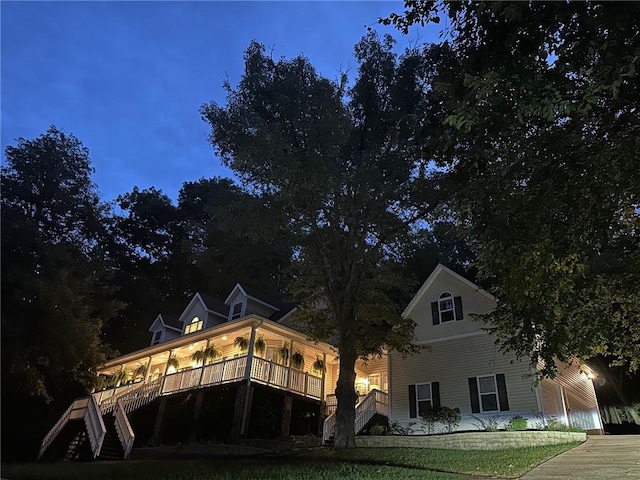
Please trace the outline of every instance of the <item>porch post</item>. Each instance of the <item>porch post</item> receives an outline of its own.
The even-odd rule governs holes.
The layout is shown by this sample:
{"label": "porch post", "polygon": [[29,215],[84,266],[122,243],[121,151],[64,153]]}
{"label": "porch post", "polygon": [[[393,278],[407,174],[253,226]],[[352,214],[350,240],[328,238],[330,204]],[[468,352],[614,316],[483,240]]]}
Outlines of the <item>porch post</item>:
{"label": "porch post", "polygon": [[151,373],[150,371],[152,360],[152,356],[149,356],[149,359],[147,363],[146,371],[145,376],[143,380],[146,384],[146,381],[147,383]]}
{"label": "porch post", "polygon": [[291,419],[292,409],[292,404],[293,398],[289,395],[285,395],[283,407],[282,411],[281,428],[281,435],[287,438],[290,434]]}
{"label": "porch post", "polygon": [[324,403],[325,397],[325,391],[326,371],[327,367],[326,362],[326,353],[323,353],[323,361],[324,369],[323,367],[321,378],[322,378],[321,383],[321,393],[320,398]]}
{"label": "porch post", "polygon": [[294,343],[292,339],[289,343],[289,348],[288,363],[287,380],[286,389],[290,391],[291,383],[292,360],[293,351],[294,353],[293,347]]}
{"label": "porch post", "polygon": [[247,355],[247,360],[245,369],[244,380],[250,381],[251,376],[251,371],[254,349],[254,345],[256,334],[256,327],[252,325]]}
{"label": "porch post", "polygon": [[[204,372],[205,364],[205,359],[203,359],[200,375],[198,383],[198,387],[202,385],[202,380]],[[205,350],[207,350],[209,348],[210,344],[210,339],[207,339],[206,344]]]}
{"label": "porch post", "polygon": [[167,374],[168,369],[169,365],[169,360],[172,356],[173,352],[173,349],[169,351],[167,362],[166,362],[163,376],[166,376]]}

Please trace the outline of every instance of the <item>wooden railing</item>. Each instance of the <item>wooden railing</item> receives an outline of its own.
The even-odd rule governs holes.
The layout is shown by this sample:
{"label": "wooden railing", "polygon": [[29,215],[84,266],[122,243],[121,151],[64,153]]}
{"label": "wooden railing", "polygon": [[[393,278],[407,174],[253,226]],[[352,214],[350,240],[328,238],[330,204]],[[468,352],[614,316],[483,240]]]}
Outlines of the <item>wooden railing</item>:
{"label": "wooden railing", "polygon": [[86,406],[83,418],[86,426],[90,443],[92,449],[93,457],[95,458],[99,455],[106,434],[106,430],[100,409],[94,397],[90,396]]}
{"label": "wooden railing", "polygon": [[[223,360],[209,365],[164,376],[163,383],[160,391],[163,395],[187,390],[202,387],[239,381],[244,378],[246,368],[247,356],[236,357],[236,358]],[[312,398],[320,399],[322,392],[322,378],[296,370],[289,370],[288,367],[254,356],[250,371],[250,378],[255,381],[286,390],[293,391]]]}
{"label": "wooden railing", "polygon": [[[388,416],[388,393],[372,390],[357,403],[355,407],[355,433],[358,434],[362,430],[375,414],[379,414]],[[323,442],[329,441],[335,434],[336,415],[334,410],[325,420],[323,426]]]}
{"label": "wooden railing", "polygon": [[44,438],[42,442],[38,457],[39,460],[67,423],[71,420],[82,419],[85,423],[94,459],[99,454],[106,431],[99,408],[93,396],[76,399],[64,413]]}
{"label": "wooden railing", "polygon": [[114,414],[115,418],[115,426],[116,432],[123,450],[123,458],[127,460],[133,447],[135,436],[127,417],[125,405],[122,398],[117,401]]}

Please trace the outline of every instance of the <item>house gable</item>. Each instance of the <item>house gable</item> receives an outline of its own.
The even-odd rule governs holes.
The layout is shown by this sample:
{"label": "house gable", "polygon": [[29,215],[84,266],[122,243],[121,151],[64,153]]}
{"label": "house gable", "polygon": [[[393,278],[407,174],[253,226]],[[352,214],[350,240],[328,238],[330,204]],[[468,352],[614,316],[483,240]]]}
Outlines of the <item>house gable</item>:
{"label": "house gable", "polygon": [[184,335],[207,328],[206,327],[208,320],[208,310],[205,303],[199,293],[196,293],[183,312],[180,316],[179,320],[183,326],[182,329],[182,335]]}
{"label": "house gable", "polygon": [[229,321],[246,315],[253,314],[266,318],[271,319],[281,311],[280,307],[277,302],[266,299],[263,294],[238,283],[231,292],[224,303],[229,306]]}
{"label": "house gable", "polygon": [[150,327],[148,331],[152,333],[152,336],[150,345],[155,345],[176,338],[181,335],[181,330],[178,326],[176,319],[165,314],[159,314]]}
{"label": "house gable", "polygon": [[481,314],[488,313],[495,308],[495,298],[487,292],[483,290],[473,283],[443,265],[439,264],[427,279],[403,312],[403,317],[413,319],[417,325],[415,331],[416,341],[425,343],[460,336],[470,335],[480,333],[483,326],[480,322],[474,320],[471,314]]}

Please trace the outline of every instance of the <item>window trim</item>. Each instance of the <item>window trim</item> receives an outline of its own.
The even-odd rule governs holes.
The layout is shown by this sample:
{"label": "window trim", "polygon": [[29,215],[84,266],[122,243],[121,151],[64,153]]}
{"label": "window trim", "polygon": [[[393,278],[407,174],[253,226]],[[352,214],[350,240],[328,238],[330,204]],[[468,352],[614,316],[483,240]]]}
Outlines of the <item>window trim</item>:
{"label": "window trim", "polygon": [[[429,406],[428,406],[427,410],[430,410],[434,408],[433,392],[432,382],[426,382],[428,383],[415,384],[415,391],[416,395],[415,399],[416,411],[418,417],[421,415],[420,402],[429,402]],[[429,399],[420,399],[419,392],[420,388],[420,387],[429,386]]]}
{"label": "window trim", "polygon": [[[445,323],[457,321],[456,320],[454,296],[450,292],[446,291],[440,294],[438,298],[438,311],[440,323]],[[444,310],[442,304],[447,301],[450,301],[451,308]],[[446,313],[451,313],[451,318],[445,319],[442,315]]]}
{"label": "window trim", "polygon": [[184,331],[184,335],[194,333],[203,329],[204,323],[198,316],[194,316],[192,320],[187,324],[185,324]]}
{"label": "window trim", "polygon": [[[244,300],[242,300],[232,304],[230,309],[229,312],[229,320],[233,320],[236,319],[241,318],[245,315],[246,303]],[[234,313],[236,305],[240,305],[240,309],[238,313]]]}
{"label": "window trim", "polygon": [[162,343],[162,330],[158,330],[153,332],[152,340],[151,342],[151,346],[156,345],[160,343]]}

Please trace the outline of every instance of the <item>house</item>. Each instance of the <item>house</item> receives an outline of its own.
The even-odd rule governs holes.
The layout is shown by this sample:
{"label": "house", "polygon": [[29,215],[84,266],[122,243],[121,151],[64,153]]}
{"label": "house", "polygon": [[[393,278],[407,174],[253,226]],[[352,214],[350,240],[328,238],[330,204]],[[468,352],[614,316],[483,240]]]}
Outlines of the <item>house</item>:
{"label": "house", "polygon": [[[218,441],[236,443],[246,438],[275,438],[288,435],[321,434],[325,442],[334,435],[336,400],[334,393],[340,362],[333,345],[312,341],[292,320],[294,306],[270,298],[245,285],[237,284],[224,301],[197,292],[178,317],[160,313],[150,326],[150,346],[109,360],[99,371],[104,387],[74,402],[42,441],[40,458],[127,458],[133,448],[148,445]],[[431,348],[407,359],[393,352],[356,365],[356,434],[381,416],[415,433],[424,433],[421,413],[440,405],[460,409],[462,418],[457,430],[477,430],[480,425],[502,426],[518,415],[535,423],[551,419],[596,433],[603,431],[589,368],[578,363],[561,365],[559,377],[534,383],[535,372],[526,361],[518,361],[513,354],[502,354],[496,341],[473,316],[489,312],[496,306],[493,296],[443,265],[438,265],[402,313],[416,322],[415,341]]]}
{"label": "house", "polygon": [[496,302],[494,297],[471,282],[443,265],[438,265],[424,283],[403,312],[404,317],[412,318],[416,322],[415,337],[418,344],[427,345],[430,349],[405,359],[391,351],[388,356],[389,386],[389,420],[418,433],[424,433],[422,420],[420,414],[433,407],[442,406],[461,409],[461,420],[458,430],[475,430],[484,426],[502,427],[516,416],[527,418],[531,426],[544,422],[551,418],[568,425],[578,427],[592,433],[602,433],[602,428],[596,396],[591,377],[593,373],[587,366],[577,363],[561,364],[557,378],[535,382],[535,371],[527,360],[519,361],[513,353],[502,354],[494,337],[485,331],[483,323],[474,319],[474,314],[485,314],[495,308]]}
{"label": "house", "polygon": [[[237,284],[224,301],[201,293],[196,293],[179,316],[160,313],[149,327],[150,346],[107,361],[98,371],[103,386],[89,396],[77,399],[60,418],[42,442],[39,458],[100,459],[127,458],[134,447],[149,445],[219,441],[236,443],[245,438],[272,438],[291,435],[320,434],[324,428],[330,430],[336,403],[334,392],[339,368],[336,350],[331,344],[312,341],[292,320],[294,306],[268,297],[249,286]],[[356,366],[356,387],[360,393],[359,414],[360,430],[377,413],[386,413],[387,362],[384,356]]]}

